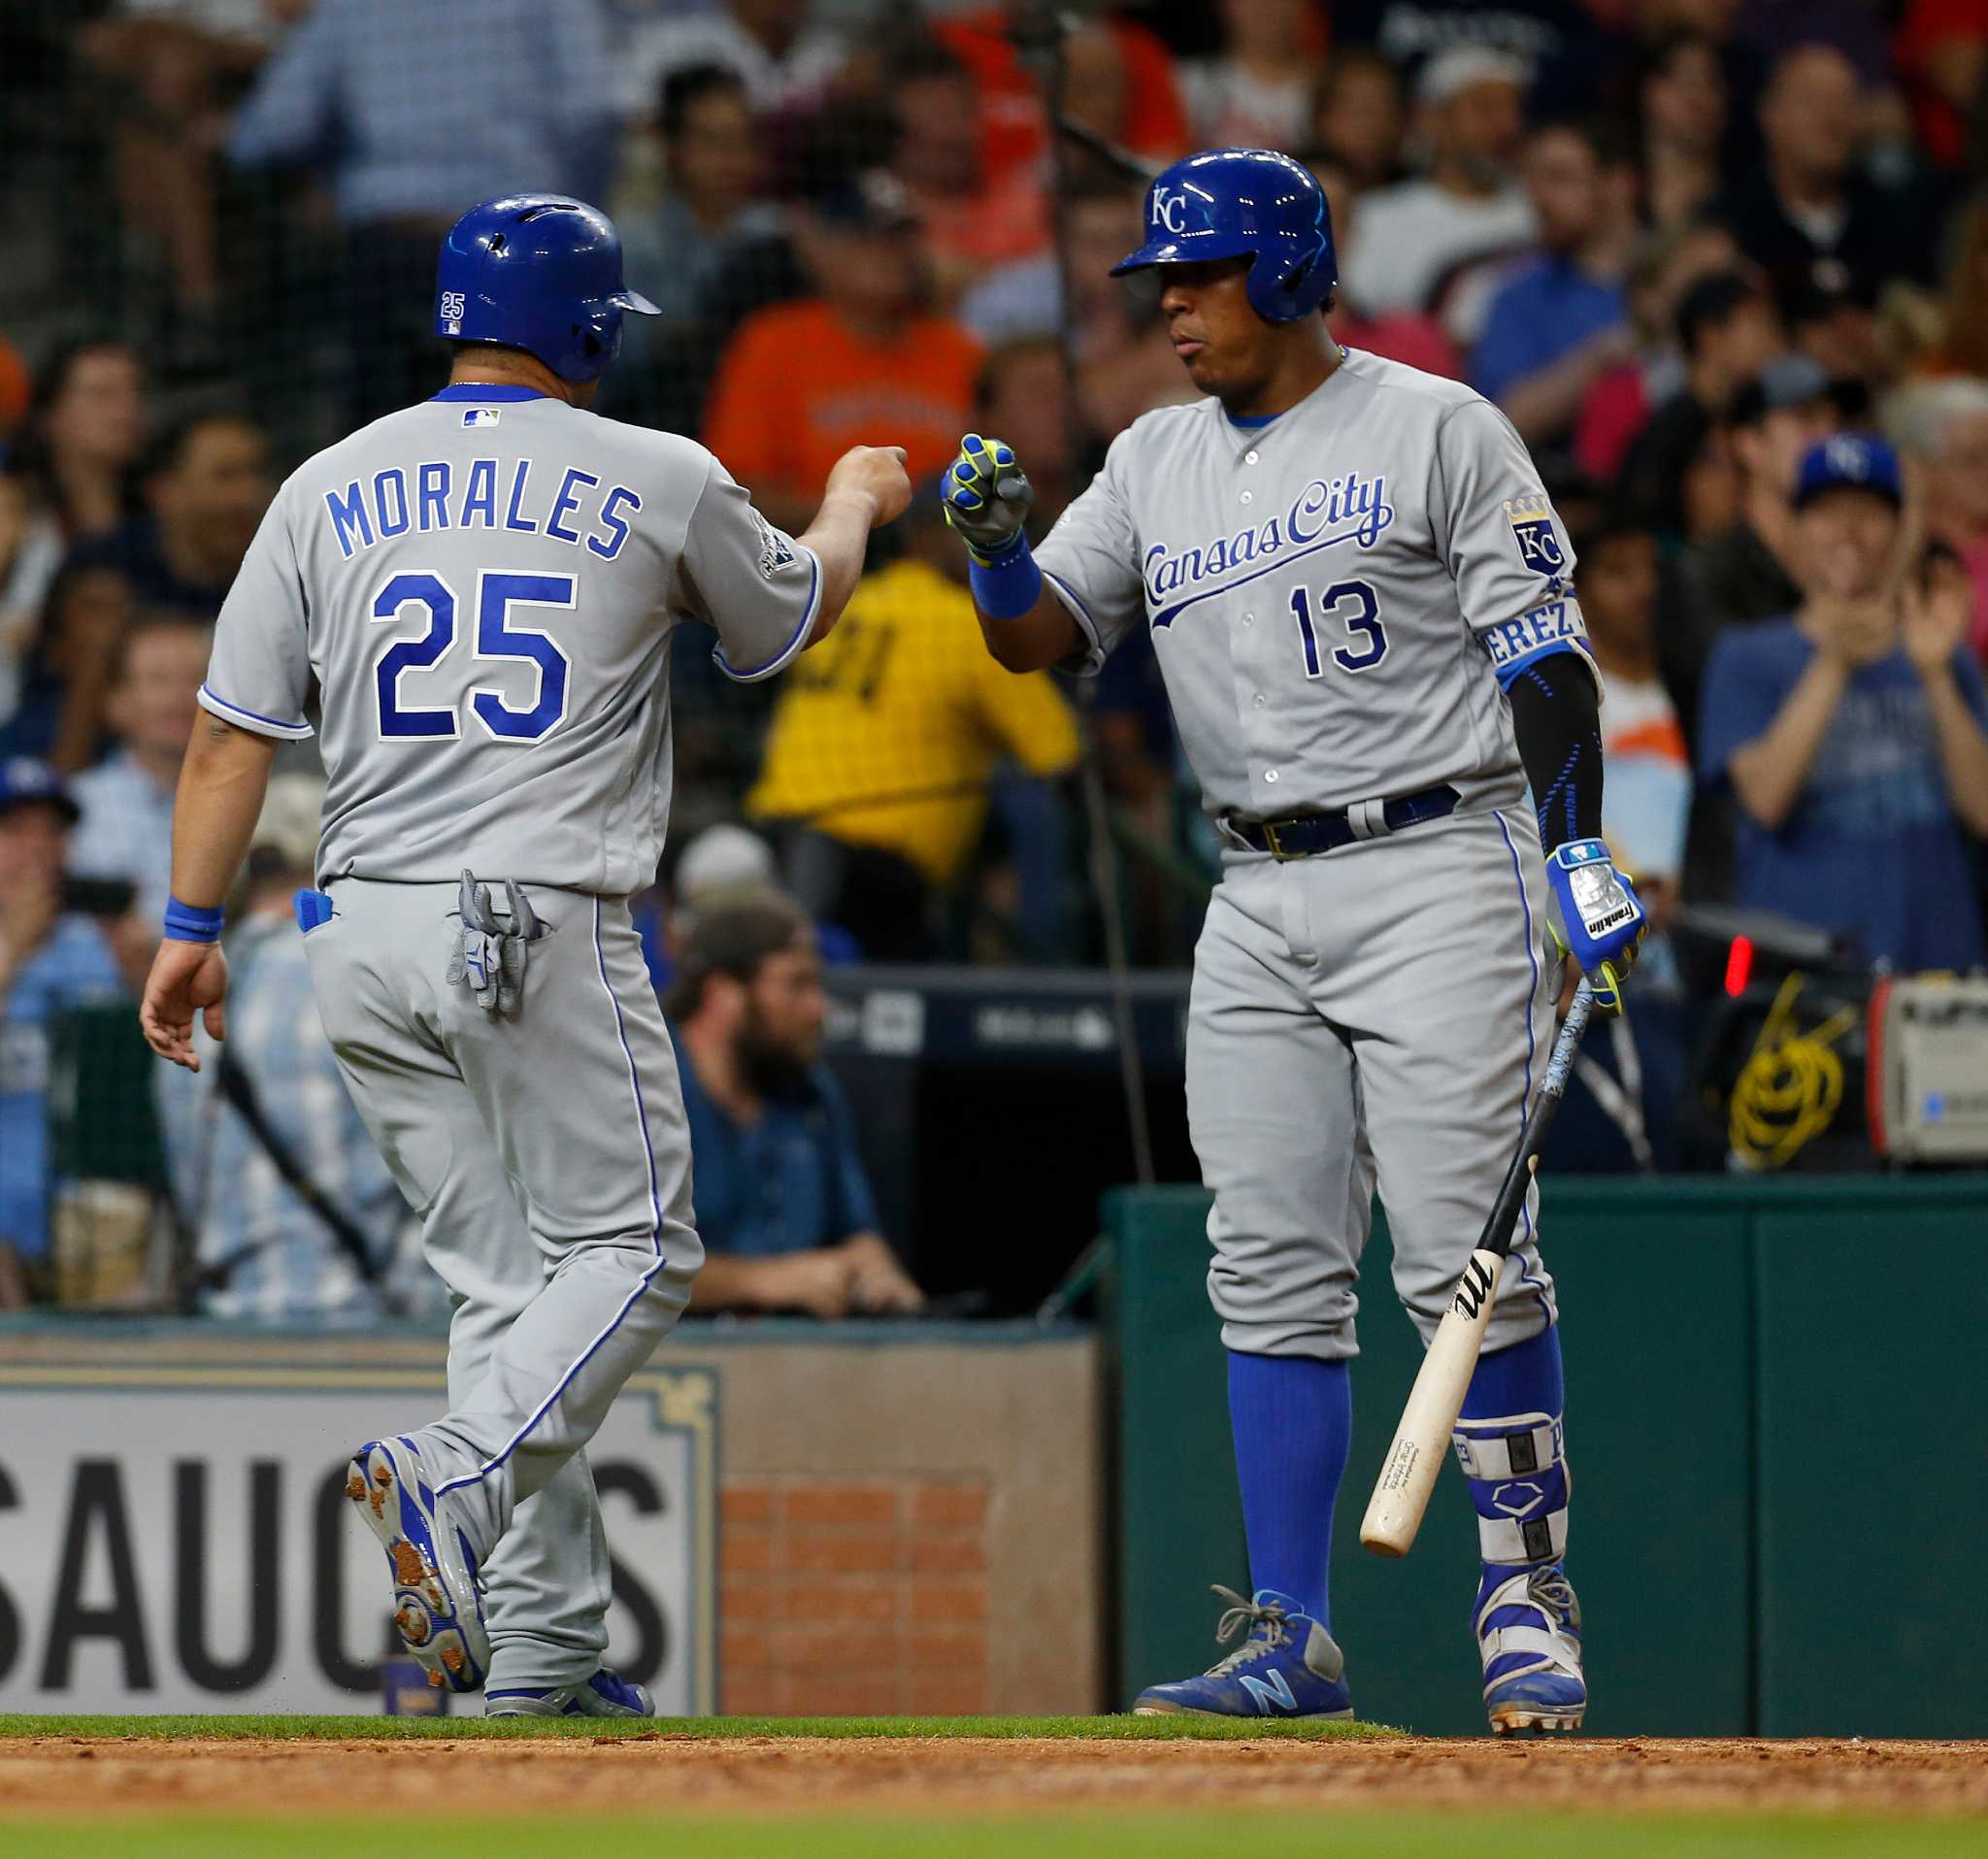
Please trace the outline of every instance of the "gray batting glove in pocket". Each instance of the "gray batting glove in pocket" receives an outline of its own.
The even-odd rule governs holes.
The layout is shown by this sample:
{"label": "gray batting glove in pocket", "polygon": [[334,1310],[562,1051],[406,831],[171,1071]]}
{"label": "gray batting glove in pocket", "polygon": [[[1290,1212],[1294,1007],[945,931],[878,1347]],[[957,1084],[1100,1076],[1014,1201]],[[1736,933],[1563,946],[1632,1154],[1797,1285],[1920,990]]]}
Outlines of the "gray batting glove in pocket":
{"label": "gray batting glove in pocket", "polygon": [[462,874],[457,912],[460,920],[457,941],[447,970],[447,984],[468,986],[480,1008],[501,1018],[514,1014],[520,1004],[530,944],[550,933],[514,880],[504,880],[508,912],[501,922],[492,907],[490,889],[466,869]]}

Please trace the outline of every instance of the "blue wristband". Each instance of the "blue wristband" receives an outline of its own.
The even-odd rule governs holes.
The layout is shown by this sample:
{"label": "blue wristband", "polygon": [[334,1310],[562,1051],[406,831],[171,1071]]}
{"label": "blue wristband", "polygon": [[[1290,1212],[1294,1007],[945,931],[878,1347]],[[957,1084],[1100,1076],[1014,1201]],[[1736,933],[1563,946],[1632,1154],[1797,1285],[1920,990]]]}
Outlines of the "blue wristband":
{"label": "blue wristband", "polygon": [[1043,575],[1033,560],[1025,534],[1018,533],[1012,546],[986,564],[970,559],[970,585],[977,607],[991,619],[1003,620],[1015,618],[1029,612],[1037,603],[1043,588]]}
{"label": "blue wristband", "polygon": [[224,921],[223,912],[219,908],[206,909],[187,905],[170,896],[163,919],[163,935],[168,940],[212,944],[219,941]]}

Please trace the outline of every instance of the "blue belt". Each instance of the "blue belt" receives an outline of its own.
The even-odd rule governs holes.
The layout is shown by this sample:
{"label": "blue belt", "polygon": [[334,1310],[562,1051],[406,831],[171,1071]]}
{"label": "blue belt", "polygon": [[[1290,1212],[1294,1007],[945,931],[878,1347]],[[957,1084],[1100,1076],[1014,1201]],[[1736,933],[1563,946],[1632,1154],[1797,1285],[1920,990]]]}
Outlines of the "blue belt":
{"label": "blue belt", "polygon": [[1272,822],[1260,822],[1230,818],[1222,822],[1227,832],[1247,847],[1282,862],[1326,853],[1360,840],[1378,837],[1451,814],[1461,799],[1454,787],[1444,784],[1403,798],[1387,801],[1379,811],[1379,824],[1365,831],[1355,826],[1346,809]]}

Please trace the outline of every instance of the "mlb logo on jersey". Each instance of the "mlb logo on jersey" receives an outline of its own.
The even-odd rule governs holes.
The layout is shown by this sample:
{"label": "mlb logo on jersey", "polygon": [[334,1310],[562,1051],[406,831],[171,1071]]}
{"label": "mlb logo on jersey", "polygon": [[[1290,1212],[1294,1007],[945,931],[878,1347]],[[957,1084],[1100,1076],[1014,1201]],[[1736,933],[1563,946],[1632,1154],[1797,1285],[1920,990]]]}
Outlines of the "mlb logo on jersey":
{"label": "mlb logo on jersey", "polygon": [[1567,559],[1554,527],[1553,514],[1546,498],[1542,495],[1505,501],[1503,508],[1513,529],[1521,558],[1527,567],[1543,576],[1558,577],[1567,568]]}
{"label": "mlb logo on jersey", "polygon": [[498,409],[489,407],[473,407],[465,410],[462,415],[462,426],[467,427],[493,426],[499,423],[500,414]]}

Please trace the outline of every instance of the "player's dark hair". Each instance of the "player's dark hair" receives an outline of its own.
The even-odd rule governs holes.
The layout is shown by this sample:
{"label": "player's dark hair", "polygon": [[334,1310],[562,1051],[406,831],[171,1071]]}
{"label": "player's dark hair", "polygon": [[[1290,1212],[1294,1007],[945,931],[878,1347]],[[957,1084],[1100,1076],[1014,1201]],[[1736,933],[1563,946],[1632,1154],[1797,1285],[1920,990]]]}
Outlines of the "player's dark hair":
{"label": "player's dark hair", "polygon": [[696,913],[680,952],[680,966],[663,1001],[667,1016],[679,1022],[694,1014],[702,1005],[707,982],[713,975],[724,975],[743,984],[749,984],[768,958],[789,948],[810,926],[808,914],[787,895],[765,884],[745,884],[716,891]]}
{"label": "player's dark hair", "polygon": [[1687,359],[1697,359],[1706,330],[1724,326],[1740,307],[1765,300],[1765,293],[1758,280],[1742,271],[1729,270],[1710,274],[1694,284],[1680,302],[1674,315],[1679,341]]}
{"label": "player's dark hair", "polygon": [[684,133],[691,109],[705,97],[721,92],[732,93],[744,98],[746,94],[746,83],[734,69],[708,61],[671,69],[664,78],[658,89],[657,124],[665,141],[675,141]]}

